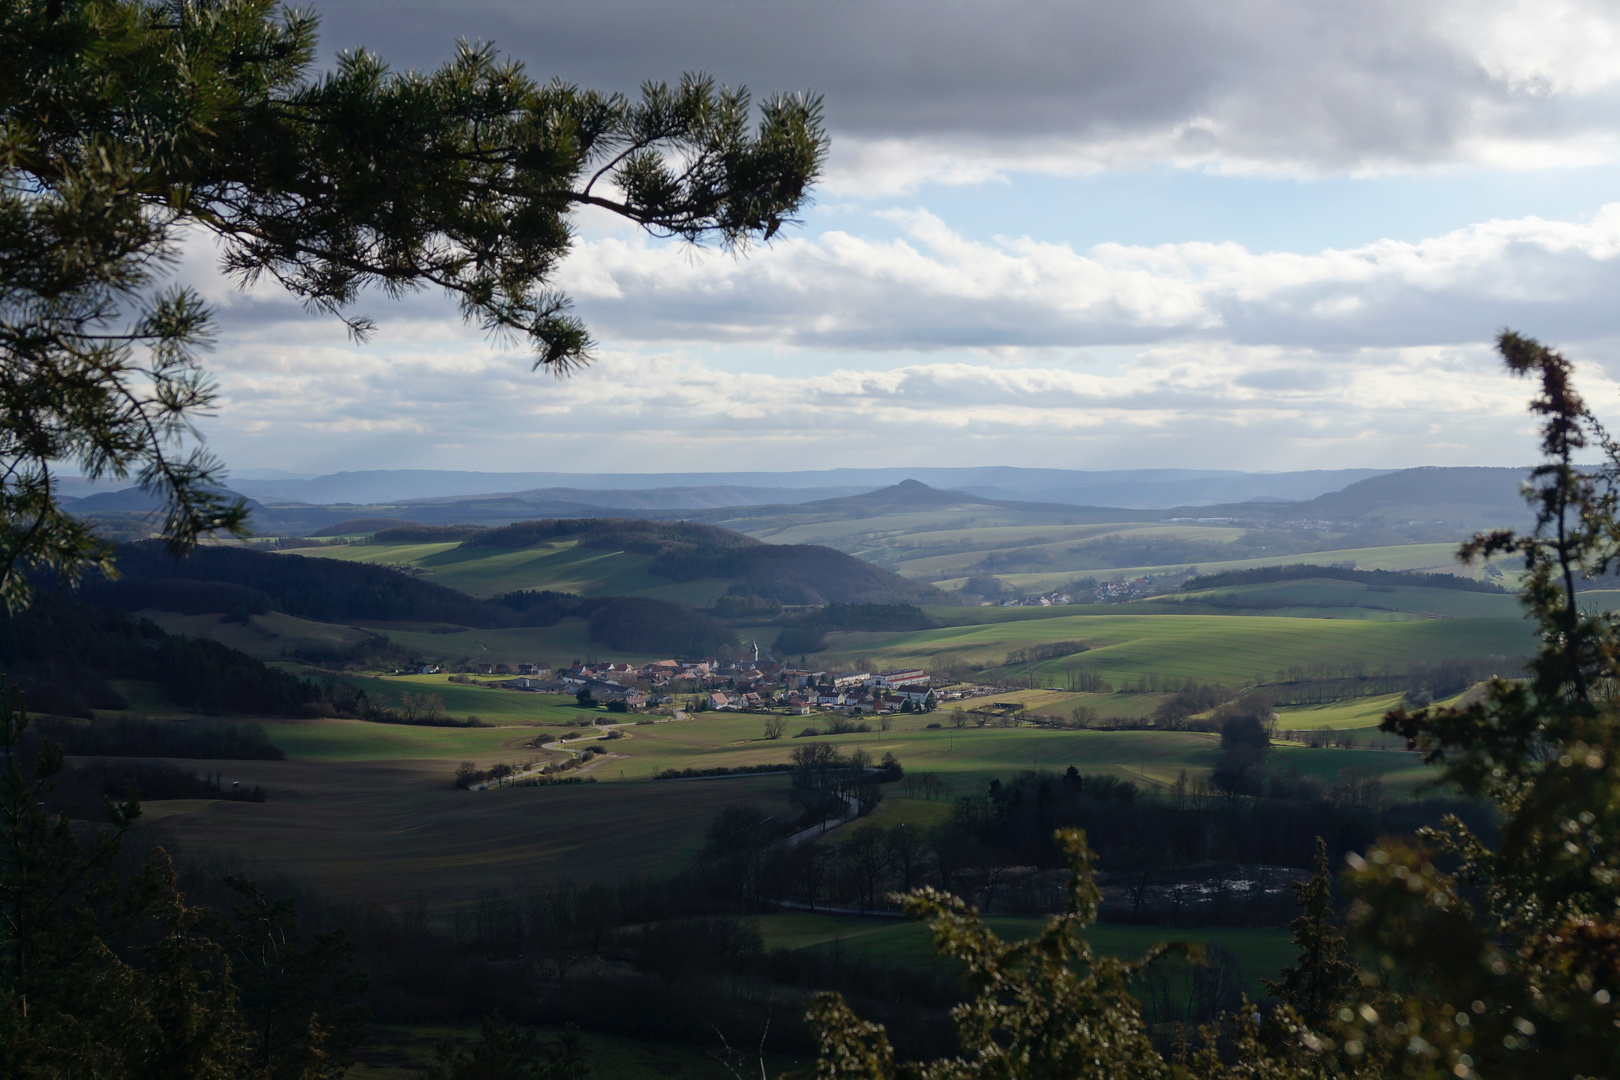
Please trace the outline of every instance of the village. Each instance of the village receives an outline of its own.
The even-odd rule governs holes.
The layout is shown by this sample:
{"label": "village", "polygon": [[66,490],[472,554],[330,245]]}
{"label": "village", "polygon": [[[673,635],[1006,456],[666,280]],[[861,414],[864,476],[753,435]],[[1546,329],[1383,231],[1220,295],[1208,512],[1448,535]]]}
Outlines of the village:
{"label": "village", "polygon": [[[741,659],[661,660],[639,666],[623,663],[574,660],[566,667],[554,669],[544,662],[516,664],[474,664],[449,675],[451,681],[474,683],[476,676],[494,676],[498,681],[485,684],[520,692],[568,694],[605,705],[610,711],[633,711],[662,706],[694,711],[783,712],[791,716],[833,711],[849,715],[929,712],[941,701],[972,697],[991,688],[964,687],[936,690],[927,671],[915,668],[877,672],[812,670],[788,667],[774,660],[758,658],[757,650]],[[438,674],[445,669],[429,664],[413,674]]]}

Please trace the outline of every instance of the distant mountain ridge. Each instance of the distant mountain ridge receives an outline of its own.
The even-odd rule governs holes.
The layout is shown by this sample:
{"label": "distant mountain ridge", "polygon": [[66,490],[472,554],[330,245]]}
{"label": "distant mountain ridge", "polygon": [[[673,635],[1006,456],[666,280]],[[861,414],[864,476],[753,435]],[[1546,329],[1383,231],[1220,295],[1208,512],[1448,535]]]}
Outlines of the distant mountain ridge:
{"label": "distant mountain ridge", "polygon": [[[251,525],[259,535],[307,536],[359,518],[436,525],[505,525],[517,521],[615,518],[743,523],[761,518],[842,515],[853,519],[921,509],[978,506],[1038,516],[1042,522],[1084,523],[1182,517],[1198,520],[1221,517],[1259,522],[1311,519],[1399,527],[1416,523],[1461,530],[1525,523],[1528,514],[1517,492],[1529,470],[1480,467],[1428,467],[1385,472],[1367,470],[1282,474],[1267,479],[1312,489],[1326,480],[1354,477],[1341,488],[1288,500],[1272,494],[1244,494],[1242,501],[1166,502],[1145,506],[1146,495],[1083,504],[1038,496],[1052,474],[1065,475],[1063,470],[924,469],[875,490],[834,486],[779,488],[744,486],[593,490],[578,488],[548,488],[378,503],[317,505],[264,502],[247,493]],[[137,488],[94,494],[70,503],[73,512],[134,531],[122,534],[136,539],[140,516],[157,508],[157,501]],[[1205,484],[1205,492],[1232,487],[1231,476],[1213,473],[1200,479],[1189,471],[1146,470],[1106,474],[1114,479],[1082,490],[1113,491],[1130,476],[1141,477],[1145,493],[1182,491],[1189,484]],[[1009,473],[1039,474],[1026,488],[1034,494],[1009,499],[1006,486],[943,487],[927,483],[926,475],[967,474],[969,479],[1002,478]],[[808,475],[887,474],[893,470],[836,470]],[[1238,474],[1251,487],[1259,474]],[[772,495],[786,496],[779,501],[756,501]]]}
{"label": "distant mountain ridge", "polygon": [[[1388,471],[1375,469],[1312,470],[1269,473],[1184,469],[1082,470],[998,466],[958,467],[915,467],[849,468],[785,472],[715,472],[614,474],[535,472],[498,473],[427,470],[346,471],[313,478],[234,478],[232,488],[262,502],[357,505],[500,496],[635,509],[672,508],[800,502],[880,489],[912,478],[935,488],[963,491],[991,499],[1144,508],[1245,501],[1260,496],[1292,500],[1308,499]],[[664,501],[664,493],[689,492],[688,501]]]}

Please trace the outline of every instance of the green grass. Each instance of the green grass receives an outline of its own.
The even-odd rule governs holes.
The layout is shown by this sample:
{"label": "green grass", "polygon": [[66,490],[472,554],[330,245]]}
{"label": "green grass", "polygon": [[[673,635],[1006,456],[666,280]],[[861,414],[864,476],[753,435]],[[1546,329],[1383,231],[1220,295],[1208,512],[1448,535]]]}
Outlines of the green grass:
{"label": "green grass", "polygon": [[1040,664],[1042,684],[1057,684],[1070,664],[1095,666],[1117,687],[1124,679],[1153,674],[1190,678],[1238,686],[1297,664],[1325,663],[1336,667],[1354,660],[1397,666],[1452,658],[1526,654],[1533,645],[1526,625],[1520,618],[1424,620],[1411,623],[1207,615],[1120,615],[1077,615],[942,628],[902,634],[870,633],[829,635],[829,650],[816,658],[819,665],[836,666],[863,658],[884,666],[930,665],[947,658],[998,666],[1013,648],[1050,641],[1081,640],[1093,646],[1085,654]]}
{"label": "green grass", "polygon": [[1313,729],[1330,728],[1342,730],[1375,729],[1389,710],[1399,707],[1403,700],[1403,694],[1390,694],[1319,705],[1291,706],[1279,709],[1278,727],[1284,729]]}
{"label": "green grass", "polygon": [[[1016,589],[1031,593],[1052,591],[1079,577],[1095,577],[1102,580],[1183,573],[1195,568],[1202,573],[1301,563],[1353,563],[1357,569],[1378,569],[1452,573],[1469,576],[1472,571],[1456,562],[1457,543],[1450,542],[1339,549],[1225,561],[1203,561],[1088,571],[1052,571],[1036,573],[994,575]],[[948,590],[960,588],[966,576],[935,579],[934,584]]]}
{"label": "green grass", "polygon": [[[482,890],[512,891],[558,882],[594,883],[667,875],[687,866],[701,848],[706,825],[729,803],[754,803],[771,812],[787,812],[788,782],[780,775],[694,784],[590,784],[468,792],[452,787],[453,765],[467,745],[423,745],[420,729],[405,729],[405,738],[389,747],[392,754],[422,754],[416,759],[231,762],[224,778],[267,788],[266,803],[198,802],[190,813],[175,813],[144,826],[183,852],[243,861],[254,876],[295,876],[332,899],[397,906],[421,900],[434,908],[470,903]],[[464,738],[499,737],[498,733],[456,733]]]}
{"label": "green grass", "polygon": [[[759,916],[762,937],[767,948],[802,949],[839,949],[877,963],[916,966],[943,965],[953,963],[937,955],[925,924],[895,919],[793,912]],[[1186,941],[1225,948],[1237,957],[1248,980],[1251,997],[1259,997],[1261,976],[1271,977],[1296,958],[1286,930],[1269,928],[1176,928],[1096,923],[1084,933],[1099,954],[1138,958],[1154,945],[1174,941]],[[1039,931],[1042,919],[990,915],[985,923],[1004,940],[1027,938]]]}
{"label": "green grass", "polygon": [[444,664],[475,663],[513,664],[541,662],[565,666],[574,659],[594,656],[602,660],[644,662],[663,658],[649,654],[626,653],[613,650],[590,640],[586,620],[567,617],[551,627],[501,629],[495,630],[467,629],[441,633],[425,628],[421,624],[365,623],[366,628],[382,634],[413,655]]}
{"label": "green grass", "polygon": [[464,547],[454,544],[362,544],[326,549],[294,549],[290,554],[415,568],[423,578],[482,598],[522,589],[545,589],[589,595],[630,595],[671,585],[670,581],[646,573],[650,556],[581,547],[572,540],[514,550],[488,547]]}
{"label": "green grass", "polygon": [[397,705],[403,692],[428,693],[442,697],[447,715],[458,718],[472,713],[489,722],[502,724],[565,725],[593,716],[604,721],[610,714],[598,709],[582,709],[571,695],[541,694],[449,682],[446,675],[427,675],[371,677],[350,675],[346,681],[367,694],[368,699],[375,704]]}
{"label": "green grass", "polygon": [[344,650],[366,641],[370,635],[352,626],[316,622],[277,612],[251,616],[247,623],[226,622],[220,614],[184,615],[155,611],[144,611],[138,614],[154,621],[168,633],[214,640],[261,660],[271,662],[290,660],[298,652],[306,650]]}
{"label": "green grass", "polygon": [[447,776],[457,762],[464,759],[481,761],[526,755],[541,756],[536,752],[520,750],[521,744],[533,738],[535,732],[526,728],[457,728],[373,723],[359,720],[323,719],[267,721],[263,724],[272,742],[294,760],[329,762],[361,762],[427,760],[448,762]]}
{"label": "green grass", "polygon": [[[1436,770],[1423,764],[1419,754],[1401,749],[1378,750],[1362,749],[1312,749],[1290,746],[1273,746],[1268,764],[1280,770],[1297,769],[1301,774],[1328,785],[1345,769],[1356,769],[1378,777],[1390,793],[1397,796],[1422,794],[1421,788],[1437,779]],[[1386,741],[1393,747],[1399,746],[1398,740],[1391,738]]]}
{"label": "green grass", "polygon": [[1296,609],[1308,612],[1312,607],[1349,609],[1360,608],[1438,618],[1521,617],[1523,610],[1517,595],[1407,586],[1375,589],[1358,582],[1319,579],[1313,580],[1262,583],[1183,593],[1179,602],[1194,608],[1220,613],[1242,614],[1247,608],[1232,605],[1253,605],[1247,610]]}
{"label": "green grass", "polygon": [[[709,1054],[704,1045],[657,1043],[592,1031],[586,1033],[581,1043],[593,1077],[620,1080],[736,1080],[735,1075]],[[443,1041],[470,1047],[479,1040],[478,1027],[421,1027],[398,1025],[373,1025],[367,1038],[355,1051],[356,1064],[345,1074],[345,1080],[419,1080],[423,1070],[434,1063],[434,1046]],[[766,1067],[771,1077],[806,1075],[814,1061],[772,1054],[766,1056]],[[547,1039],[554,1037],[557,1029],[543,1026],[536,1029]]]}
{"label": "green grass", "polygon": [[[1017,558],[1045,558],[1055,563],[1054,571],[1079,576],[1106,576],[1114,571],[1096,569],[1097,557],[1088,555],[1088,545],[1111,540],[1156,541],[1179,540],[1211,545],[1223,545],[1244,539],[1246,529],[1146,522],[1079,526],[1017,526],[934,531],[925,534],[927,545],[906,535],[888,541],[899,556],[892,567],[909,577],[933,580],[978,572],[975,565],[987,556],[999,553]],[[945,553],[934,554],[939,546],[955,549]],[[917,546],[904,547],[908,540]]]}
{"label": "green grass", "polygon": [[[893,730],[818,737],[847,753],[860,748],[876,759],[893,752],[908,773],[933,773],[960,795],[981,792],[990,779],[1007,779],[1026,769],[1062,771],[1072,764],[1082,772],[1118,775],[1158,789],[1171,786],[1183,769],[1193,778],[1207,775],[1219,746],[1215,736],[1190,732],[1117,731],[1060,731],[1031,727],[1005,728],[926,729],[925,722],[940,722],[942,713],[900,718]],[[665,769],[728,767],[786,762],[799,739],[765,740],[760,717],[705,713],[690,721],[625,729],[630,738],[614,742],[614,751],[628,756],[613,769],[627,780],[650,778]],[[1370,767],[1398,792],[1433,775],[1416,757],[1402,753],[1375,754],[1366,762],[1353,750],[1291,748],[1289,763],[1330,780],[1344,767]],[[890,793],[896,797],[904,790],[897,785]]]}

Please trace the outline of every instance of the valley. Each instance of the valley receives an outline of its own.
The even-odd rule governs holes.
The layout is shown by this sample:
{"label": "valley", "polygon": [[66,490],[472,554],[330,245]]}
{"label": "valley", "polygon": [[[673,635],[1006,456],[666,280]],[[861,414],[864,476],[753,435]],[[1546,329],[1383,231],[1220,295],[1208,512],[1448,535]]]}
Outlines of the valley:
{"label": "valley", "polygon": [[[900,966],[922,1002],[956,976],[928,955],[921,929],[889,918],[884,892],[926,880],[964,891],[1008,932],[1027,931],[1052,902],[1049,828],[1023,818],[1032,798],[1088,830],[1100,852],[1106,901],[1096,945],[1126,954],[1173,935],[1207,943],[1248,993],[1286,959],[1287,889],[1319,831],[1336,845],[1468,808],[1402,740],[1377,730],[1385,712],[1424,701],[1456,702],[1491,674],[1512,678],[1534,646],[1509,563],[1461,567],[1452,525],[1390,521],[1376,507],[1353,520],[1317,521],[1276,503],[1196,514],[1013,502],[910,483],[784,505],[717,506],[681,515],[435,525],[382,516],[212,547],[177,565],[138,545],[126,549],[121,580],[87,584],[81,596],[174,641],[206,641],[307,688],[296,711],[223,713],[177,683],[106,670],[123,709],[92,705],[89,723],[256,724],[283,760],[169,760],[263,799],[153,797],[137,836],[196,867],[247,873],[339,909],[383,911],[449,957],[521,947],[535,905],[664,889],[665,900],[615,900],[605,924],[577,914],[566,933],[580,965],[591,994],[641,985],[607,961],[646,921],[742,916],[760,943],[749,961],[785,994],[804,964],[818,986],[868,964]],[[769,894],[736,907],[733,853],[715,839],[728,821],[743,821]],[[1158,1016],[1210,1007],[1186,981],[1145,989]],[[424,1016],[425,989],[403,980],[389,1018]],[[929,700],[872,685],[880,672],[915,672]],[[1231,725],[1250,714],[1263,718],[1259,748],[1234,751]],[[825,833],[789,848],[779,838],[820,820]],[[834,813],[814,776],[844,775]],[[392,1076],[383,1052],[354,1077]],[[1606,608],[1620,593],[1592,588],[1585,601]],[[677,1045],[645,1031],[624,1046]],[[604,1040],[624,1032],[588,1018]]]}

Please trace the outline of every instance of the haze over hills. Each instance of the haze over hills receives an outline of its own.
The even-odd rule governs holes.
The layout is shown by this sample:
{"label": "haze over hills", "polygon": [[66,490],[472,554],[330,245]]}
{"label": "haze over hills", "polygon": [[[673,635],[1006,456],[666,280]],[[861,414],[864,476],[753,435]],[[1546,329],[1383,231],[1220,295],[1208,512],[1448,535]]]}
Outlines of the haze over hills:
{"label": "haze over hills", "polygon": [[[1447,539],[1483,528],[1524,524],[1527,511],[1517,491],[1526,471],[1506,468],[1421,468],[1363,476],[1364,470],[1304,474],[1214,474],[1199,481],[1181,473],[1167,479],[1160,471],[1110,474],[1109,484],[1124,484],[1132,475],[1142,478],[1143,491],[1160,494],[1204,484],[1203,492],[1233,489],[1235,476],[1250,487],[1264,480],[1311,491],[1329,478],[1355,477],[1340,488],[1295,501],[1257,494],[1241,501],[1144,504],[1147,495],[1123,498],[1114,504],[1085,504],[1033,497],[1009,498],[988,492],[1011,490],[1007,484],[944,489],[924,479],[933,473],[973,473],[979,479],[1013,476],[1029,491],[1053,491],[1049,480],[1061,470],[924,470],[876,490],[837,486],[777,487],[726,485],[604,489],[550,488],[368,503],[319,504],[258,499],[248,490],[252,527],[261,535],[335,534],[350,521],[380,519],[438,525],[465,524],[500,526],[523,520],[611,517],[705,521],[778,542],[823,543],[860,554],[868,532],[960,530],[972,526],[1051,526],[1153,521],[1242,527],[1396,529],[1413,539]],[[139,539],[157,502],[136,488],[90,495],[72,503],[75,512],[98,521],[108,536]],[[761,476],[831,475],[821,474],[751,474]]]}
{"label": "haze over hills", "polygon": [[1236,502],[1257,498],[1296,500],[1311,498],[1390,470],[1356,469],[1253,473],[1225,470],[1166,469],[1093,471],[995,466],[971,468],[898,467],[777,472],[740,472],[609,474],[542,472],[505,473],[426,470],[347,471],[318,477],[271,478],[237,477],[230,482],[232,489],[265,502],[327,505],[377,503],[515,493],[600,506],[653,507],[647,500],[653,492],[691,491],[692,502],[657,502],[663,508],[798,502],[873,490],[914,478],[933,487],[964,491],[995,499],[1144,508]]}

